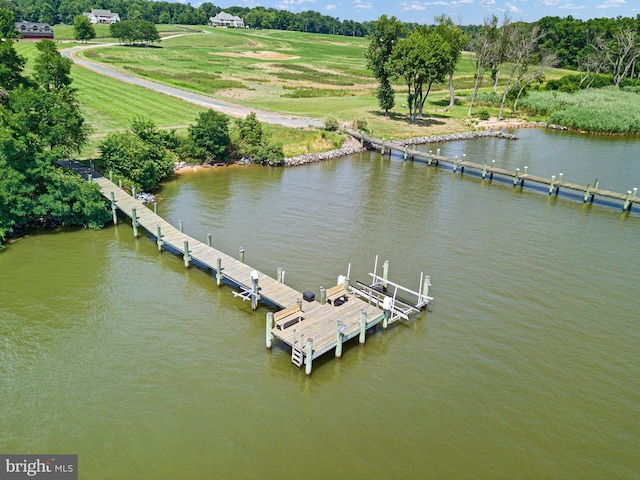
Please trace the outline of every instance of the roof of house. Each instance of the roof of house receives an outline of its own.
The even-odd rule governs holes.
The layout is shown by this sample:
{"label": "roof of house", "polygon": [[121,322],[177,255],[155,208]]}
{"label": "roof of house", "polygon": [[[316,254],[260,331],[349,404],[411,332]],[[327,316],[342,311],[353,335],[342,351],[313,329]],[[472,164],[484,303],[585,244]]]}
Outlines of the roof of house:
{"label": "roof of house", "polygon": [[213,17],[211,17],[211,20],[217,20],[236,21],[242,21],[242,18],[227,13],[223,11],[222,11]]}
{"label": "roof of house", "polygon": [[97,16],[106,17],[112,17],[117,15],[119,14],[109,11],[111,10],[97,9],[92,9],[90,13]]}
{"label": "roof of house", "polygon": [[53,29],[48,23],[30,22],[15,22],[15,29],[23,35],[44,35],[53,37]]}

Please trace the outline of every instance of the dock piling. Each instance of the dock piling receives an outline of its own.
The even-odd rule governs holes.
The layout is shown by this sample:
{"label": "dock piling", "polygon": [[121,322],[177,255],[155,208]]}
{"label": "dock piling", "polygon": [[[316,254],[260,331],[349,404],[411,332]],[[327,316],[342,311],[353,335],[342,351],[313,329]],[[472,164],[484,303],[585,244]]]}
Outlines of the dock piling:
{"label": "dock piling", "polygon": [[382,284],[383,288],[383,291],[386,292],[387,290],[388,282],[387,284],[389,269],[389,260],[385,260],[383,264],[383,280]]}
{"label": "dock piling", "polygon": [[432,157],[432,150],[429,150],[428,165],[430,166],[432,162],[433,158]]}
{"label": "dock piling", "polygon": [[516,186],[519,179],[520,171],[520,169],[518,168],[516,168],[514,178],[513,185]]}
{"label": "dock piling", "polygon": [[274,320],[274,313],[272,312],[267,312],[266,317],[266,347],[267,349],[271,349],[274,336],[273,336],[272,332]]}
{"label": "dock piling", "polygon": [[240,259],[239,259],[241,263],[245,263],[245,251],[243,247],[240,247],[239,249],[239,253]]}
{"label": "dock piling", "polygon": [[313,355],[313,339],[308,337],[306,345],[305,366],[305,371],[307,376],[311,374],[312,369]]}
{"label": "dock piling", "polygon": [[138,238],[138,226],[137,219],[136,208],[132,209],[132,223],[133,233],[134,237]]}
{"label": "dock piling", "polygon": [[185,240],[184,243],[184,255],[183,253],[184,263],[185,267],[189,268],[191,261],[189,250],[188,241]]}
{"label": "dock piling", "polygon": [[588,184],[586,188],[585,194],[583,199],[583,203],[586,203],[590,195],[591,188],[591,184]]}
{"label": "dock piling", "polygon": [[117,225],[117,208],[115,202],[115,196],[114,191],[110,192],[111,201],[111,205],[113,220],[114,225]]}
{"label": "dock piling", "polygon": [[252,289],[251,302],[252,310],[256,310],[257,309],[258,297],[258,273],[255,269],[251,271],[250,276],[252,284]]}
{"label": "dock piling", "polygon": [[343,332],[345,328],[345,325],[342,325],[340,321],[338,319],[337,326],[337,335],[336,344],[335,357],[337,358],[341,358],[342,354],[343,346]]}
{"label": "dock piling", "polygon": [[485,159],[483,166],[482,173],[482,179],[485,179],[487,171],[487,163]]}
{"label": "dock piling", "polygon": [[385,138],[382,139],[381,155],[384,156],[385,152]]}
{"label": "dock piling", "polygon": [[322,305],[326,304],[326,291],[324,287],[322,286],[320,286],[320,304]]}
{"label": "dock piling", "polygon": [[179,223],[179,229],[181,233],[184,233],[184,225],[182,220],[180,220]]}
{"label": "dock piling", "polygon": [[131,188],[131,195],[135,200],[136,198],[136,188],[137,187],[133,186]]}
{"label": "dock piling", "polygon": [[222,272],[221,273],[222,267],[222,260],[221,258],[217,258],[216,265],[217,265],[216,272],[216,282],[218,287],[220,287],[221,286]]}
{"label": "dock piling", "polygon": [[112,183],[113,181],[113,172],[111,169],[109,172],[109,179]]}
{"label": "dock piling", "polygon": [[550,183],[549,188],[548,194],[551,195],[553,191],[554,187],[555,179],[556,181],[556,176],[554,175],[552,175]]}
{"label": "dock piling", "polygon": [[631,205],[630,200],[632,192],[631,191],[627,191],[623,207],[623,211],[630,211]]}
{"label": "dock piling", "polygon": [[453,173],[456,173],[458,164],[458,157],[457,154],[454,158],[453,169]]}
{"label": "dock piling", "polygon": [[359,342],[360,344],[364,344],[366,340],[366,329],[367,321],[366,323],[367,316],[367,312],[363,309],[361,309],[360,314],[360,327]]}
{"label": "dock piling", "polygon": [[122,189],[122,180],[120,177],[118,184],[119,188]]}
{"label": "dock piling", "polygon": [[89,173],[87,179],[88,183],[91,183],[92,181],[92,173]]}
{"label": "dock piling", "polygon": [[153,203],[153,208],[154,214],[158,215],[158,203],[156,202]]}
{"label": "dock piling", "polygon": [[211,234],[207,234],[207,243],[208,247],[212,247],[212,236]]}
{"label": "dock piling", "polygon": [[158,224],[156,224],[156,233],[157,241],[158,251],[162,252],[163,240],[162,242],[161,226]]}
{"label": "dock piling", "polygon": [[[496,159],[492,160],[492,169],[496,168],[495,167],[495,160]],[[493,178],[493,169],[490,173],[490,180],[494,179]]]}

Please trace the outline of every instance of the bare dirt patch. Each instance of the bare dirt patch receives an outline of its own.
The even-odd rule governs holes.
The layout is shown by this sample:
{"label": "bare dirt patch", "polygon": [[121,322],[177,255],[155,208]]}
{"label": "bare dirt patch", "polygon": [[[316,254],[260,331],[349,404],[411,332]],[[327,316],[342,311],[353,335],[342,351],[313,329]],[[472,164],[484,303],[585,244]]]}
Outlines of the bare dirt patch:
{"label": "bare dirt patch", "polygon": [[270,51],[245,51],[243,52],[209,52],[214,55],[232,57],[251,58],[255,59],[264,60],[293,60],[301,57],[293,55],[288,55],[276,52]]}

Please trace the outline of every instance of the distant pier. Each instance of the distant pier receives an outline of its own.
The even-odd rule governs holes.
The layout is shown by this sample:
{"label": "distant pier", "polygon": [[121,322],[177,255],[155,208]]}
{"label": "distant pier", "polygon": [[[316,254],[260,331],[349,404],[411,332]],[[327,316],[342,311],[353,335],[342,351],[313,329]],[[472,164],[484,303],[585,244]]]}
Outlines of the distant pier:
{"label": "distant pier", "polygon": [[530,174],[526,165],[522,171],[519,169],[511,170],[495,167],[495,160],[481,164],[468,161],[464,159],[446,157],[439,154],[439,148],[434,155],[433,151],[425,152],[396,145],[392,142],[385,141],[351,130],[347,132],[360,141],[363,146],[368,146],[384,155],[391,155],[393,151],[399,153],[404,160],[417,161],[431,165],[438,166],[444,163],[451,168],[453,173],[464,173],[465,169],[470,169],[478,171],[482,179],[488,178],[492,179],[496,175],[512,180],[514,186],[524,186],[525,182],[530,182],[542,186],[547,190],[549,195],[558,194],[561,188],[579,193],[584,202],[593,202],[595,197],[614,200],[622,203],[622,211],[631,211],[632,204],[640,204],[640,198],[636,187],[624,193],[600,189],[597,179],[593,184],[581,185],[564,181],[562,172],[549,178]]}

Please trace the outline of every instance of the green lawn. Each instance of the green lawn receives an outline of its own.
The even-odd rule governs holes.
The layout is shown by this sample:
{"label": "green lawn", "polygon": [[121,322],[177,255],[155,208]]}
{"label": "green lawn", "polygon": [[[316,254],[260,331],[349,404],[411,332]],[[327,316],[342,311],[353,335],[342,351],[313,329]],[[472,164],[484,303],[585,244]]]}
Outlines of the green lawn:
{"label": "green lawn", "polygon": [[[413,125],[407,124],[405,87],[399,81],[396,85],[396,105],[389,118],[384,118],[375,98],[376,81],[366,68],[365,52],[368,40],[360,38],[270,30],[245,30],[159,25],[158,29],[164,37],[176,33],[192,33],[198,29],[207,31],[164,40],[158,46],[150,48],[135,48],[122,46],[98,47],[81,53],[87,58],[104,63],[123,71],[247,106],[324,119],[332,116],[341,122],[365,121],[376,136],[402,138],[464,130],[468,106],[456,106],[445,112],[449,94],[446,85],[434,86],[425,105],[425,120]],[[160,127],[185,131],[203,108],[158,93],[103,77],[79,67],[73,67],[72,74],[85,114],[95,131],[86,154],[93,154],[96,144],[109,132],[127,127],[135,116],[149,117]],[[302,134],[281,128],[274,128],[274,138],[284,143],[287,155],[327,148],[332,142],[312,132]],[[474,62],[472,54],[463,53],[454,77],[457,97],[467,95],[473,87]],[[15,46],[21,54],[33,59],[36,52],[34,43],[20,42]],[[56,38],[62,40],[73,39],[73,27],[56,25]],[[110,42],[108,25],[96,25],[97,41]],[[492,87],[488,76],[483,83],[484,90]],[[557,72],[550,76],[559,77],[565,72]]]}

